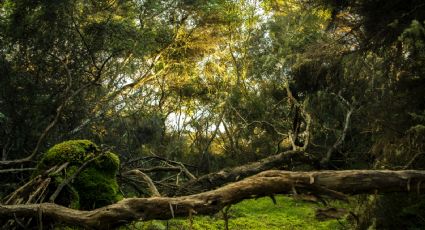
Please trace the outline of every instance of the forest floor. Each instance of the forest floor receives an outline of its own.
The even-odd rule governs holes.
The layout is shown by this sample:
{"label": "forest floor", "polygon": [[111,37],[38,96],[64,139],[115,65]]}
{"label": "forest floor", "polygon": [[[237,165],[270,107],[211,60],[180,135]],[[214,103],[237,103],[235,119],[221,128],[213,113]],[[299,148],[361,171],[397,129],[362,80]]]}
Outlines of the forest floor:
{"label": "forest floor", "polygon": [[[278,230],[326,230],[330,230],[348,229],[348,224],[345,219],[339,220],[335,220],[320,221],[315,218],[315,209],[324,207],[320,205],[308,202],[296,200],[285,196],[276,196],[276,204],[269,198],[265,198],[246,200],[231,207],[228,213],[230,217],[229,222],[229,229],[234,230],[241,230],[246,229],[253,230],[257,229]],[[189,229],[190,219],[174,219],[167,221],[159,221],[139,222],[129,227],[130,229],[151,230],[174,230]],[[224,221],[221,213],[211,216],[197,216],[193,217],[192,230],[214,230],[225,229]],[[332,203],[332,206],[340,207],[345,205],[338,203]]]}

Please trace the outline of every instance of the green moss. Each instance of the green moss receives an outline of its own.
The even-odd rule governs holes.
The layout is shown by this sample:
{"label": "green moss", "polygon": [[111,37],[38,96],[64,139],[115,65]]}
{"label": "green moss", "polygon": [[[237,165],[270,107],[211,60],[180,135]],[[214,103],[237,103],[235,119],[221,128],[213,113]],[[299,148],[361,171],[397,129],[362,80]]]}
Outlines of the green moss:
{"label": "green moss", "polygon": [[82,209],[92,209],[104,206],[118,201],[117,197],[119,192],[118,185],[115,176],[106,176],[105,172],[99,170],[95,168],[88,168],[80,173],[79,177],[74,181],[73,185],[77,191],[83,191],[79,192],[80,200],[80,205]]}
{"label": "green moss", "polygon": [[69,206],[73,208],[78,208],[87,210],[100,207],[114,203],[123,198],[119,193],[119,188],[116,179],[116,173],[119,167],[120,163],[118,156],[111,152],[106,152],[100,156],[101,152],[97,145],[90,141],[86,140],[71,140],[60,143],[54,146],[45,153],[38,166],[39,170],[45,170],[55,165],[60,165],[69,161],[68,167],[58,175],[53,176],[53,184],[57,186],[67,177],[74,175],[77,170],[83,163],[96,157],[99,157],[84,168],[72,182],[59,196],[57,200],[58,203]]}
{"label": "green moss", "polygon": [[104,155],[98,159],[95,163],[99,169],[103,170],[104,172],[115,174],[119,168],[120,162],[119,157],[115,154],[111,152],[106,152],[105,155]]}

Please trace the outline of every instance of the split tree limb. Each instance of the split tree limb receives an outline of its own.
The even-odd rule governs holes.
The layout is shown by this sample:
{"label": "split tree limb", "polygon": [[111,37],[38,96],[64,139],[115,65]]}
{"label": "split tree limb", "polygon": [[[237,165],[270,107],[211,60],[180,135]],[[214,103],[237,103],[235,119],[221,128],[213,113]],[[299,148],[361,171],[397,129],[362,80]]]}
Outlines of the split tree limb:
{"label": "split tree limb", "polygon": [[77,225],[89,229],[108,229],[134,221],[158,219],[170,219],[174,217],[188,217],[191,213],[204,214],[216,213],[227,206],[247,199],[278,194],[290,194],[294,188],[300,193],[315,193],[319,195],[330,195],[317,190],[318,187],[330,191],[336,191],[348,194],[361,194],[399,192],[409,192],[412,186],[418,187],[414,191],[422,194],[425,189],[425,183],[421,183],[425,178],[425,171],[415,170],[396,171],[384,170],[358,170],[336,171],[294,172],[274,170],[270,170],[214,190],[193,195],[173,198],[168,197],[134,198],[125,199],[117,203],[90,211],[76,210],[50,203],[23,205],[0,205],[0,220],[5,220],[17,217],[38,217],[40,211],[44,217],[71,225]]}
{"label": "split tree limb", "polygon": [[192,194],[206,191],[220,187],[228,183],[237,181],[256,174],[266,170],[275,169],[288,169],[294,163],[292,162],[314,164],[314,161],[310,155],[301,151],[288,151],[270,156],[259,161],[232,168],[224,169],[220,171],[204,175],[194,180],[189,181],[180,186],[178,190],[171,191],[168,195],[171,196],[178,196]]}

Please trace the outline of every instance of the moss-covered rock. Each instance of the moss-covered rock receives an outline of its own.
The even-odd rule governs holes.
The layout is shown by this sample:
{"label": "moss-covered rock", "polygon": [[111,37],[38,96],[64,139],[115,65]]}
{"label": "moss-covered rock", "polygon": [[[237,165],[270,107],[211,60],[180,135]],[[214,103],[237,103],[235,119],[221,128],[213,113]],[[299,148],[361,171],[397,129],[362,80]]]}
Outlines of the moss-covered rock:
{"label": "moss-covered rock", "polygon": [[54,166],[69,162],[68,167],[58,175],[52,175],[55,186],[59,185],[65,178],[73,175],[78,169],[85,162],[97,157],[99,157],[85,167],[72,182],[69,186],[62,191],[57,200],[57,203],[75,208],[85,209],[86,210],[100,207],[117,202],[123,197],[119,194],[119,189],[116,179],[116,175],[120,162],[118,156],[111,152],[102,153],[97,145],[88,140],[70,140],[58,144],[49,149],[42,158],[38,166],[39,170],[45,170]]}
{"label": "moss-covered rock", "polygon": [[98,146],[92,142],[88,140],[69,140],[55,145],[47,151],[44,155],[42,159],[42,163],[50,166],[67,162],[70,162],[70,164],[81,164],[83,163],[100,152]]}

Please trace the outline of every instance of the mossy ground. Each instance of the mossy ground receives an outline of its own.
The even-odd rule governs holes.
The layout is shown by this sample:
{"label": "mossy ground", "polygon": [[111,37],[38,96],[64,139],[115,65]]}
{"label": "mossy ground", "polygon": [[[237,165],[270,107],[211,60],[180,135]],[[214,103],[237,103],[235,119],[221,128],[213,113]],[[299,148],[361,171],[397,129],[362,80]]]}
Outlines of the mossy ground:
{"label": "mossy ground", "polygon": [[[348,225],[345,220],[337,220],[319,221],[315,219],[315,208],[321,207],[315,204],[299,201],[293,199],[285,196],[276,196],[277,204],[274,204],[270,198],[262,198],[254,200],[247,200],[235,205],[231,207],[229,213],[231,217],[229,220],[229,229],[234,230],[242,230],[246,229],[253,230],[260,230],[264,229],[269,230],[282,230],[286,229],[291,230],[332,230],[347,229]],[[213,216],[195,216],[192,226],[194,230],[215,230],[224,229],[224,221],[219,213]],[[131,229],[152,230],[167,230],[167,221],[151,221],[149,222],[139,222],[133,225]],[[168,221],[168,229],[172,230],[189,229],[189,219],[175,219]],[[340,206],[337,202],[335,205]]]}

